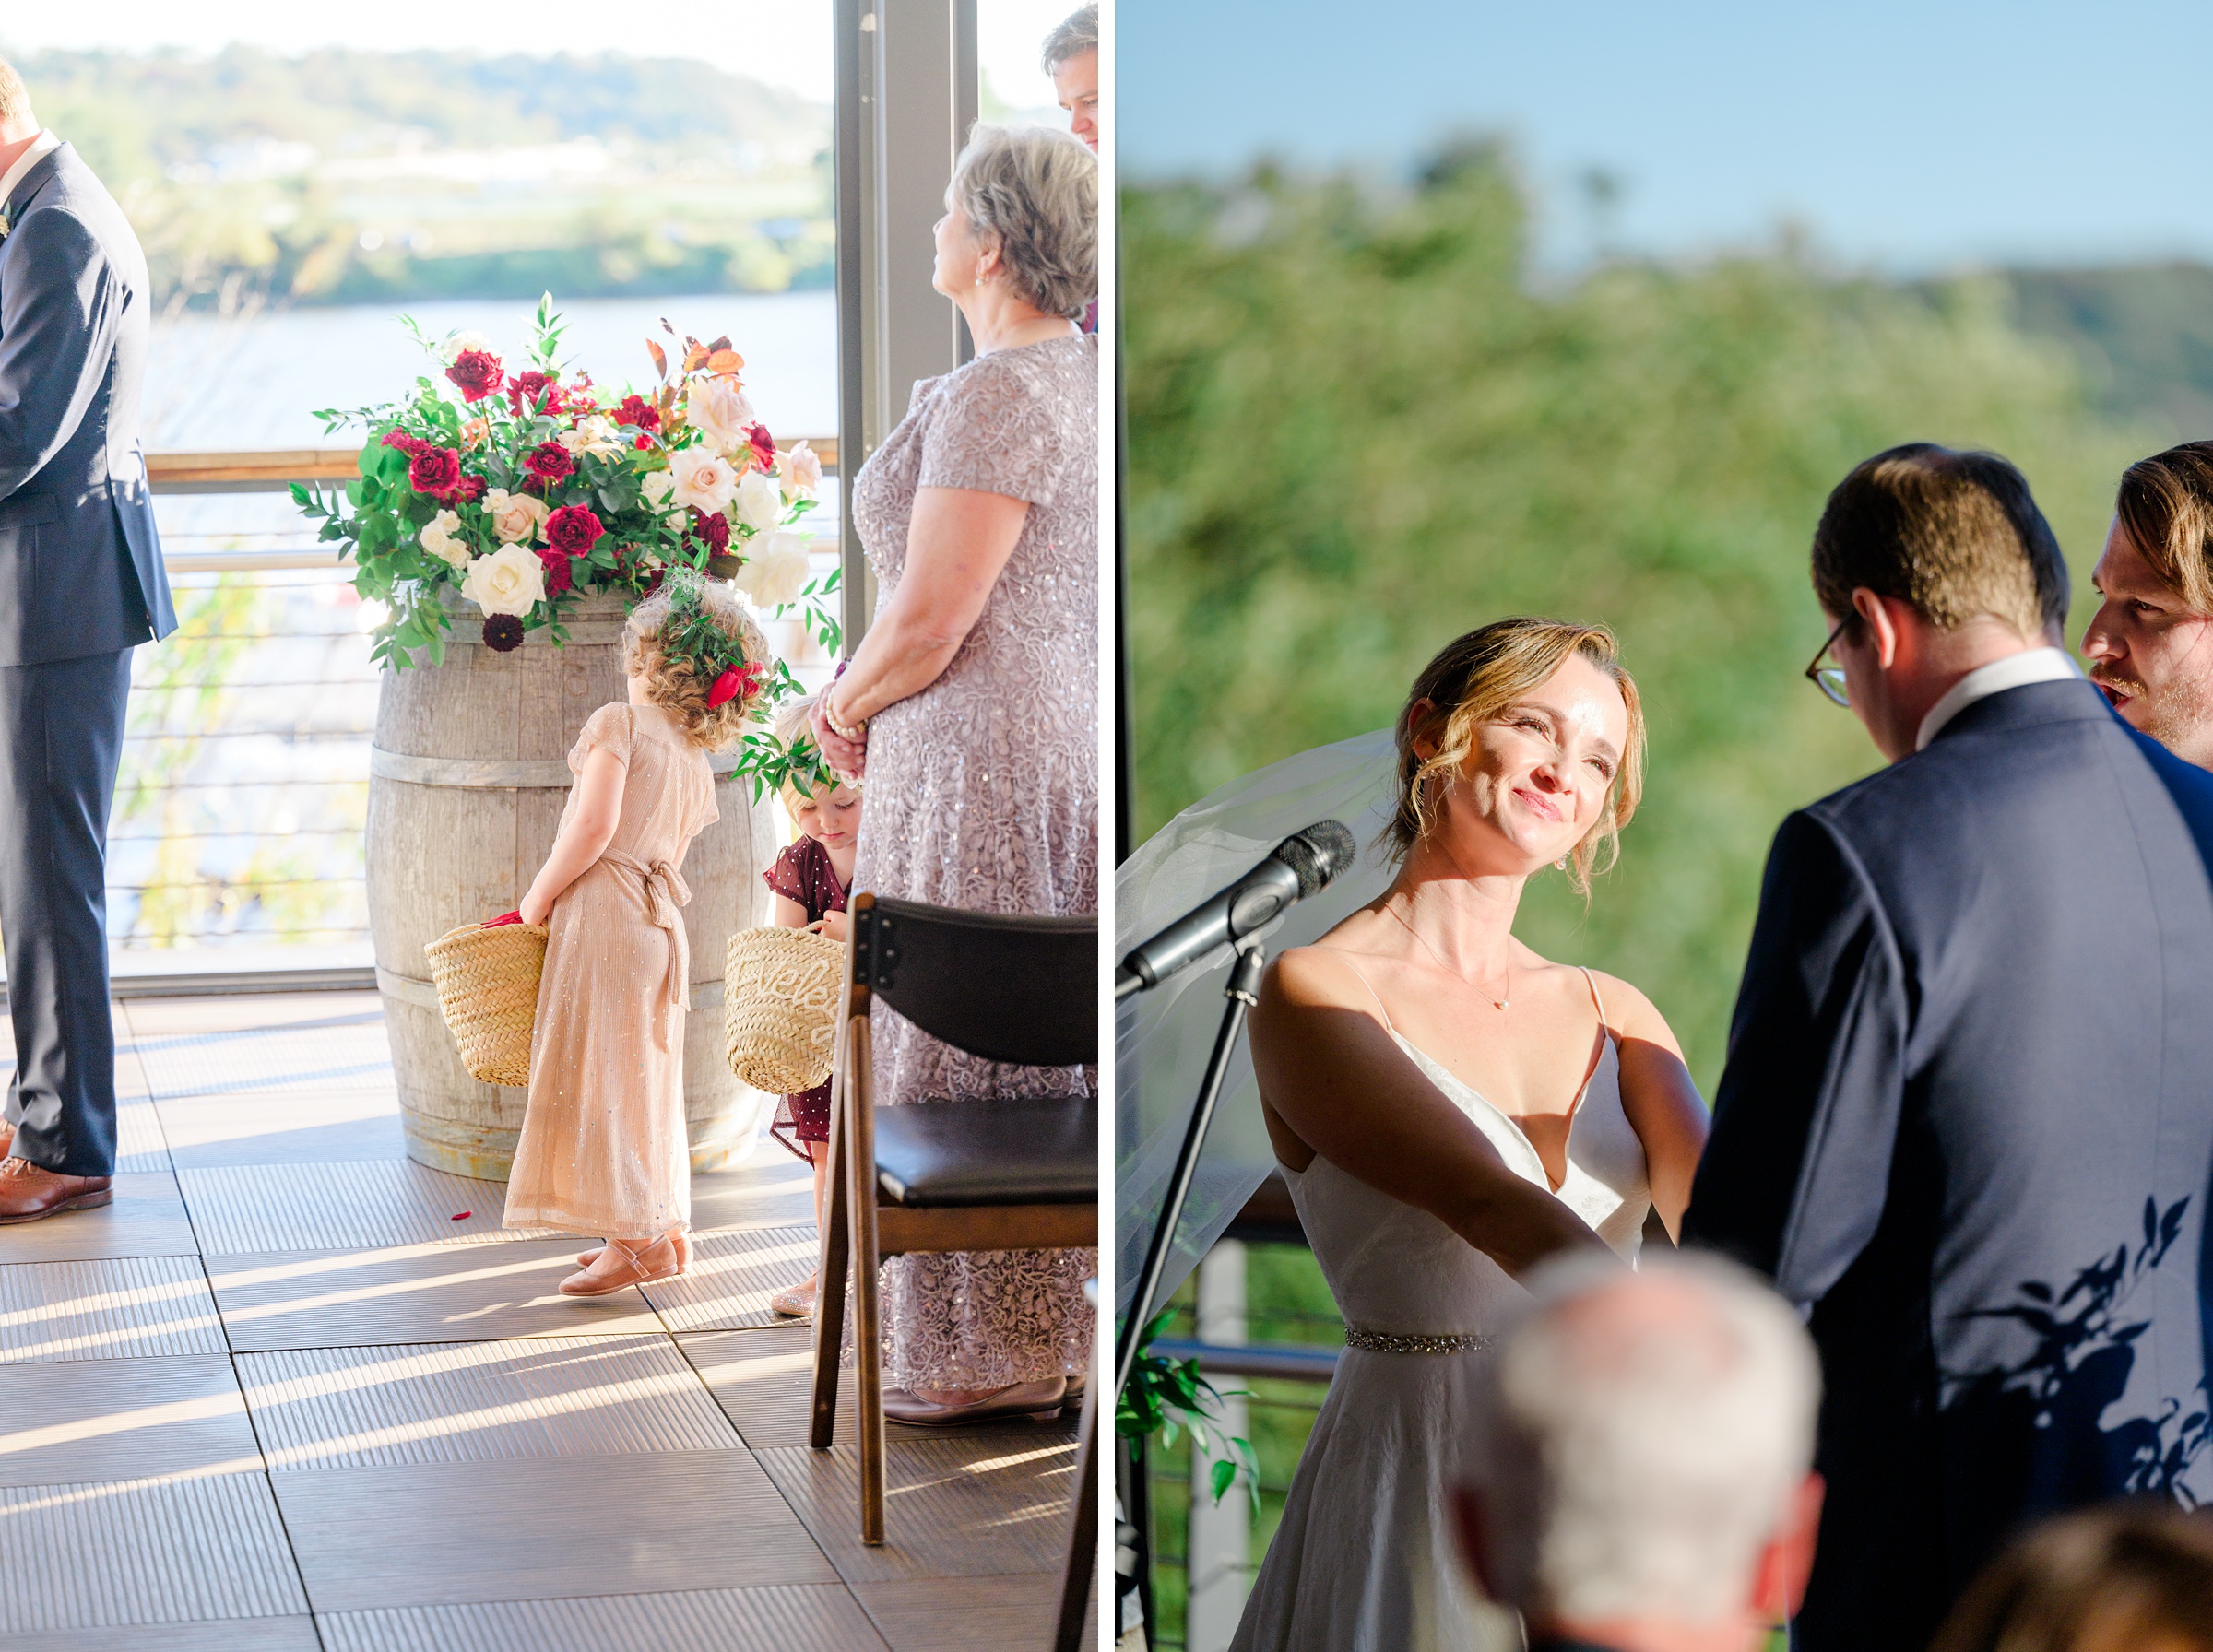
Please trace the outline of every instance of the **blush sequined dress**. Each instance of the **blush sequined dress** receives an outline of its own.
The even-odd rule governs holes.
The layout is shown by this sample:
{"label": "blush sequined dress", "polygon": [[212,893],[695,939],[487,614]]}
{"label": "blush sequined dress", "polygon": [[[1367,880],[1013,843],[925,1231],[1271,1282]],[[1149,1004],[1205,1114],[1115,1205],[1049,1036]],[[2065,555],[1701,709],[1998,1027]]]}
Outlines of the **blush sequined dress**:
{"label": "blush sequined dress", "polygon": [[[593,749],[611,750],[626,766],[620,817],[608,848],[553,903],[533,1033],[528,1101],[506,1196],[504,1224],[635,1239],[687,1227],[690,1220],[690,1165],[682,1078],[689,950],[680,909],[690,898],[679,868],[690,842],[718,816],[708,758],[660,708],[616,702],[592,714],[567,761],[579,776]],[[561,821],[565,828],[577,804],[574,788]]]}
{"label": "blush sequined dress", "polygon": [[[989,353],[949,374],[917,383],[908,414],[855,477],[852,510],[864,549],[888,603],[903,573],[917,490],[929,486],[1000,493],[1030,504],[1020,537],[973,628],[941,675],[925,690],[876,714],[868,731],[867,803],[858,842],[854,891],[992,914],[1091,914],[1098,910],[1097,661],[1097,360],[1095,336],[1070,336]],[[884,1379],[890,1386],[976,1389],[1083,1373],[1093,1321],[1080,1288],[1096,1268],[1093,1250],[1071,1249],[908,1256],[882,1263]],[[1094,1080],[1083,1068],[1035,1069],[977,1061],[926,1036],[880,1002],[871,1009],[877,1099],[885,1105],[990,1093],[1078,1097]]]}

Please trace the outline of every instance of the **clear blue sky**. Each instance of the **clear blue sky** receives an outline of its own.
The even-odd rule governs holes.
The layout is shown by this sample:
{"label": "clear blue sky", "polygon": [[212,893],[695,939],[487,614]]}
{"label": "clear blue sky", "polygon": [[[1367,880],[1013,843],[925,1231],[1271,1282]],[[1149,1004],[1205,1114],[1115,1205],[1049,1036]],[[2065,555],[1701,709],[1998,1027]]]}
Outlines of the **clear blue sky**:
{"label": "clear blue sky", "polygon": [[1262,153],[1304,166],[1402,170],[1451,132],[1501,133],[1511,139],[1542,204],[1541,244],[1546,263],[1577,263],[1592,246],[1593,220],[1575,180],[1598,166],[1624,182],[1611,240],[1624,248],[1671,254],[1769,240],[1786,219],[1804,225],[1829,256],[1907,274],[1982,262],[2100,263],[2213,253],[2213,5],[2124,0],[2064,5],[2046,0],[1853,0],[1850,3],[1560,0],[1384,0],[1366,6],[1284,0],[1118,0],[1117,150],[1128,176],[1233,173]]}

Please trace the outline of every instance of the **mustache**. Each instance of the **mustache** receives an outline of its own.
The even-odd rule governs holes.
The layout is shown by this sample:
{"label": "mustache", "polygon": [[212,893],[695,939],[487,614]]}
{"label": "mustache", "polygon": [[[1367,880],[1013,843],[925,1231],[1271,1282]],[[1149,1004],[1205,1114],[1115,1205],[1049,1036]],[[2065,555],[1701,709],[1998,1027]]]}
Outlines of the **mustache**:
{"label": "mustache", "polygon": [[2093,683],[2113,689],[2129,697],[2142,697],[2148,695],[2148,690],[2142,681],[2107,666],[2102,662],[2093,662],[2088,669],[2087,675]]}

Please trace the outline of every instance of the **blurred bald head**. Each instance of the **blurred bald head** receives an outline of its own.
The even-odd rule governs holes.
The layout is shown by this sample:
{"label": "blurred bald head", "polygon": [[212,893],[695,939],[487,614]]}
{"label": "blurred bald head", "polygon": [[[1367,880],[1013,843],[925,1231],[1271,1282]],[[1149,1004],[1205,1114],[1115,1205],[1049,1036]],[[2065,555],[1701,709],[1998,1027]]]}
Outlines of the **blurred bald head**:
{"label": "blurred bald head", "polygon": [[1810,1564],[1810,1509],[1818,1511],[1818,1482],[1809,1479],[1819,1386],[1817,1358],[1795,1314],[1747,1273],[1715,1259],[1690,1257],[1651,1262],[1636,1274],[1609,1262],[1565,1264],[1534,1275],[1528,1307],[1484,1369],[1468,1495],[1471,1556],[1488,1591],[1538,1624],[1608,1625],[1618,1637],[1629,1622],[1720,1626],[1725,1637],[1755,1621],[1773,1571],[1794,1599],[1805,1567],[1777,1550],[1800,1541]]}

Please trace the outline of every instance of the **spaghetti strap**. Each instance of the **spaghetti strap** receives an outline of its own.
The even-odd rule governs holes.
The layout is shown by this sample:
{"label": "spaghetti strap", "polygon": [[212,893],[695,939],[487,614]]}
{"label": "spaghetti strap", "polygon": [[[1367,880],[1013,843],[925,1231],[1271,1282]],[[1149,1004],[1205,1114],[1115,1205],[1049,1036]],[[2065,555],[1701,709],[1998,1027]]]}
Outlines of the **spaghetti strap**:
{"label": "spaghetti strap", "polygon": [[1588,967],[1582,967],[1588,987],[1594,1003],[1602,1029],[1611,1033],[1603,999],[1593,974]]}
{"label": "spaghetti strap", "polygon": [[1320,949],[1334,951],[1346,960],[1348,966],[1364,985],[1376,1004],[1386,1026],[1394,1038],[1398,1036],[1396,1029],[1382,1001],[1366,976],[1352,961],[1352,955],[1341,949],[1329,947]]}

